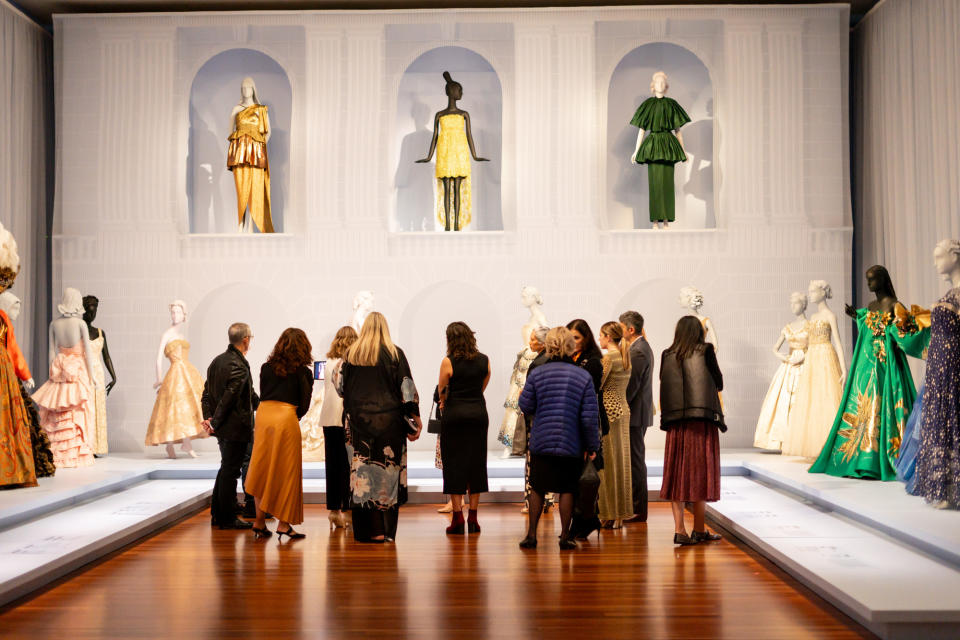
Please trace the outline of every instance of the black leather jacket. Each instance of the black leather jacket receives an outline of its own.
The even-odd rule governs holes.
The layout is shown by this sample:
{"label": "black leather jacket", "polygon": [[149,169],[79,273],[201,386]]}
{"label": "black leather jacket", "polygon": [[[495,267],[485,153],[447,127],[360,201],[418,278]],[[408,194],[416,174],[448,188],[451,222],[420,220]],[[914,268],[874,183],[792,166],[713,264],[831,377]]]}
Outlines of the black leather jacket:
{"label": "black leather jacket", "polygon": [[668,430],[673,423],[688,421],[702,421],[716,423],[721,431],[726,431],[719,393],[723,388],[723,380],[717,361],[713,345],[708,343],[701,347],[680,363],[672,351],[667,350],[662,353],[660,379],[661,429]]}
{"label": "black leather jacket", "polygon": [[225,352],[216,357],[209,366],[202,396],[202,406],[204,418],[210,420],[216,437],[221,440],[247,442],[253,440],[254,412],[259,404],[259,398],[253,389],[252,377],[249,365],[246,359],[237,348],[230,344]]}

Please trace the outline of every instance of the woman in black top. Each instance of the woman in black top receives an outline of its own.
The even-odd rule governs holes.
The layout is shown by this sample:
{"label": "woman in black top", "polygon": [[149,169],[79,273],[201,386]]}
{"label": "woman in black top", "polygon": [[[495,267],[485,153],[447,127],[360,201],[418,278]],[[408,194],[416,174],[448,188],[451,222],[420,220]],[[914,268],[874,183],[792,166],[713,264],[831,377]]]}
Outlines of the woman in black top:
{"label": "woman in black top", "polygon": [[[662,355],[660,379],[661,429],[667,431],[664,456],[663,480],[660,495],[663,500],[671,501],[675,523],[674,544],[686,545],[720,539],[719,535],[707,531],[705,527],[705,503],[720,500],[720,482],[719,431],[726,431],[719,393],[724,387],[713,344],[705,343],[704,329],[696,316],[684,316],[677,324],[674,342]],[[694,524],[692,532],[688,537],[684,522],[684,503],[693,503]]]}
{"label": "woman in black top", "polygon": [[[574,350],[573,359],[575,363],[590,374],[598,400],[599,412],[598,431],[601,437],[607,435],[609,428],[604,408],[599,396],[602,383],[603,371],[603,355],[587,322],[582,319],[576,319],[569,322],[567,326],[574,338]],[[586,539],[592,532],[600,529],[601,523],[598,517],[598,505],[595,504],[592,513],[575,512],[572,518],[570,536],[579,539]],[[603,454],[601,450],[593,462],[598,470],[603,468]]]}
{"label": "woman in black top", "polygon": [[486,465],[488,417],[483,393],[490,379],[490,367],[488,357],[478,351],[474,334],[464,322],[454,322],[446,328],[447,356],[442,361],[439,379],[441,418],[440,444],[443,467],[443,493],[452,496],[453,510],[451,525],[445,530],[449,534],[463,534],[462,495],[468,492],[470,505],[466,531],[470,533],[480,533],[477,517],[479,494],[489,490]]}
{"label": "woman in black top", "polygon": [[359,542],[391,542],[396,537],[400,505],[407,503],[406,442],[418,440],[422,427],[419,415],[419,398],[405,354],[392,341],[386,319],[379,312],[371,312],[365,320],[358,339],[347,352],[341,371],[339,392],[343,398],[348,444],[352,450],[350,487],[354,537]]}
{"label": "woman in black top", "polygon": [[309,365],[312,361],[311,345],[302,329],[288,328],[282,334],[260,372],[260,403],[256,416],[254,443],[245,489],[256,500],[256,519],[253,531],[258,538],[271,536],[265,525],[265,513],[270,512],[278,518],[277,537],[285,535],[293,539],[304,538],[305,534],[295,532],[291,525],[303,523],[302,456],[299,420],[309,409],[314,379]]}

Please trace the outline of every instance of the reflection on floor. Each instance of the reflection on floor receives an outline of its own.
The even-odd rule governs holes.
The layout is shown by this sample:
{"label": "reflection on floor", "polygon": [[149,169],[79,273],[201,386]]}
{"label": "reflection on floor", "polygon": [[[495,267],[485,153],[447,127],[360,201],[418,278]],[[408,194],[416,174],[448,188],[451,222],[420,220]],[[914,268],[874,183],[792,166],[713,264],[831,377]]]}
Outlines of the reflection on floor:
{"label": "reflection on floor", "polygon": [[246,637],[415,638],[757,638],[869,638],[868,633],[755,554],[727,541],[677,549],[672,546],[673,525],[668,504],[652,504],[649,524],[602,532],[573,552],[560,552],[555,541],[560,519],[553,513],[542,519],[537,551],[522,551],[516,547],[526,525],[517,505],[500,504],[481,508],[481,535],[448,537],[442,532],[448,520],[427,504],[403,508],[396,544],[362,546],[343,530],[328,531],[325,511],[320,506],[306,506],[305,541],[255,541],[249,532],[211,530],[207,513],[199,513],[1,612],[0,624],[4,637],[139,638]]}

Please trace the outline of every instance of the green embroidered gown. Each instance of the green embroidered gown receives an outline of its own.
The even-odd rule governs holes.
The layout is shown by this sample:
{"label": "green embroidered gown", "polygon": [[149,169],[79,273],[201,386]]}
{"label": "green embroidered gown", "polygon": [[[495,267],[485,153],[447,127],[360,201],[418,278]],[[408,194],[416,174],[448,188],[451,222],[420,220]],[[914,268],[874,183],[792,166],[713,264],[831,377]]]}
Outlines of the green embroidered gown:
{"label": "green embroidered gown", "polygon": [[809,471],[843,477],[878,479],[886,481],[897,479],[895,467],[900,447],[903,429],[916,397],[916,391],[906,356],[921,357],[929,341],[929,328],[919,328],[913,315],[898,302],[893,313],[858,309],[856,317],[859,333],[841,402],[830,433],[820,454]]}
{"label": "green embroidered gown", "polygon": [[654,96],[647,99],[638,107],[630,123],[649,133],[642,141],[635,157],[637,164],[648,164],[650,222],[673,222],[675,218],[674,163],[685,161],[686,157],[682,147],[673,132],[691,121],[690,117],[676,101],[666,96],[659,98]]}

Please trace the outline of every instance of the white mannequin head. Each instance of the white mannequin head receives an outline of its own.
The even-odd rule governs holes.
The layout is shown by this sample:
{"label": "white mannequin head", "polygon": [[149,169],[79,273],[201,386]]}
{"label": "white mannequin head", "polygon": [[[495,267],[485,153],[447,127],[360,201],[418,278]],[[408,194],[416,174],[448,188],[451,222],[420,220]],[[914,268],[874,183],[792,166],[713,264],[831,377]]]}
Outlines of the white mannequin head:
{"label": "white mannequin head", "polygon": [[660,96],[665,95],[669,87],[667,74],[662,71],[657,71],[653,74],[650,86],[651,93]]}
{"label": "white mannequin head", "polygon": [[534,306],[539,306],[543,304],[543,300],[541,295],[537,288],[529,285],[527,285],[522,287],[521,292],[522,305],[528,308]]}
{"label": "white mannequin head", "polygon": [[20,269],[20,262],[16,240],[14,239],[13,235],[0,224],[0,292],[8,289],[13,283]]}
{"label": "white mannequin head", "polygon": [[82,317],[84,311],[82,301],[82,295],[79,290],[72,288],[66,288],[63,293],[62,301],[58,306],[58,310],[61,315],[65,317]]}
{"label": "white mannequin head", "polygon": [[255,83],[252,77],[245,77],[241,83],[241,91],[242,103],[251,101],[255,104],[259,104]]}
{"label": "white mannequin head", "polygon": [[943,239],[936,247],[934,251],[934,260],[937,271],[944,279],[953,282],[956,287],[959,284],[953,279],[960,274],[960,240],[950,239]]}
{"label": "white mannequin head", "polygon": [[810,282],[808,289],[808,295],[809,301],[818,304],[828,299],[832,298],[832,290],[829,284],[824,280],[814,280]]}
{"label": "white mannequin head", "polygon": [[790,297],[790,304],[791,312],[796,316],[802,316],[807,308],[808,298],[804,293],[798,292],[793,292]]}
{"label": "white mannequin head", "polygon": [[685,286],[680,291],[679,301],[681,305],[690,309],[696,312],[703,306],[704,300],[702,292],[694,286]]}
{"label": "white mannequin head", "polygon": [[168,304],[169,308],[172,325],[179,325],[185,322],[187,315],[187,305],[181,300],[176,300]]}
{"label": "white mannequin head", "polygon": [[7,290],[0,294],[0,310],[4,311],[11,321],[15,321],[21,313],[21,302],[19,298],[9,290]]}

